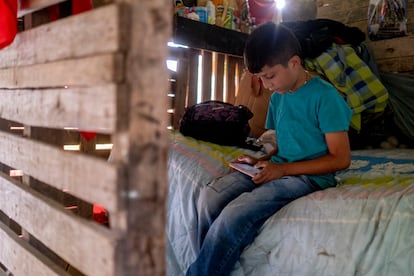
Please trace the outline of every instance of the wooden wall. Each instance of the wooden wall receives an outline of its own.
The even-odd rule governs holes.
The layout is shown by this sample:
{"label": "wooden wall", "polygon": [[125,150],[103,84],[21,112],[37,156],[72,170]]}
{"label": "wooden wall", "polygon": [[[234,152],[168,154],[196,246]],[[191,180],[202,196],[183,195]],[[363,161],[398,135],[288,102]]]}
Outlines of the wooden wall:
{"label": "wooden wall", "polygon": [[[372,51],[378,66],[381,71],[388,72],[401,72],[414,74],[414,0],[408,0],[407,23],[408,36],[377,41],[370,41],[367,38],[368,45]],[[370,1],[351,0],[347,1],[339,0],[317,0],[318,10],[317,18],[327,18],[339,21],[345,24],[358,27],[363,31],[367,32],[368,12],[368,6]]]}
{"label": "wooden wall", "polygon": [[[179,120],[182,116],[186,107],[190,106],[202,101],[213,100],[217,100],[234,103],[240,79],[244,66],[242,57],[205,50],[190,48],[170,48],[172,58],[178,61],[178,69],[176,73],[171,72],[171,91],[175,96],[171,98],[171,107],[174,111],[171,115],[171,127],[178,130],[179,124]],[[197,96],[199,91],[202,96]],[[201,56],[202,62],[199,62]],[[196,69],[200,68],[200,72]],[[200,73],[201,78],[198,77]]]}
{"label": "wooden wall", "polygon": [[[164,243],[166,186],[166,159],[168,146],[167,113],[168,74],[165,65],[168,50],[167,43],[171,36],[171,9],[165,9],[165,0],[116,0],[105,6],[77,15],[71,16],[49,23],[44,20],[32,28],[19,33],[12,45],[0,51],[0,199],[0,272],[16,275],[165,275]],[[95,132],[109,137],[114,144],[111,163],[105,157],[87,149],[88,143],[83,143],[83,150],[75,152],[64,151],[62,145],[79,138],[80,130]],[[41,13],[44,8],[62,1],[52,0],[22,1],[20,15],[35,23],[34,11]],[[97,223],[92,218],[92,204],[102,205],[109,212],[109,225]]]}
{"label": "wooden wall", "polygon": [[244,46],[244,42],[247,37],[247,34],[192,20],[176,16],[174,16],[173,31],[172,41],[177,44],[191,47],[170,47],[170,58],[178,62],[177,72],[170,72],[171,92],[174,96],[170,102],[171,113],[170,126],[174,129],[178,129],[179,125],[179,121],[185,111],[186,107],[190,106],[202,101],[213,100],[217,100],[234,103],[237,95],[238,87],[239,82],[244,69],[244,62],[242,57]]}

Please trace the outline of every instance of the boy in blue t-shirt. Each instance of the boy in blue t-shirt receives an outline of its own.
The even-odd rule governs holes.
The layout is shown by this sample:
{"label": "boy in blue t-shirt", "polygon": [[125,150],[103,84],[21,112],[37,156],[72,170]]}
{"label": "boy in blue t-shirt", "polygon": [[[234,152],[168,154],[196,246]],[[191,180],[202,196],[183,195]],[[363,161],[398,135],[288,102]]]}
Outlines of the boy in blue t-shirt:
{"label": "boy in blue t-shirt", "polygon": [[334,172],[348,167],[350,163],[350,147],[347,133],[352,112],[346,103],[333,86],[318,77],[313,77],[303,68],[300,56],[300,44],[292,32],[284,26],[269,22],[261,25],[251,33],[246,43],[244,56],[247,69],[261,79],[264,86],[274,92],[270,99],[266,123],[266,128],[275,130],[277,139],[277,149],[260,160],[248,155],[241,155],[235,162],[251,164],[262,169],[253,178],[237,171],[217,179],[201,190],[198,203],[198,240],[199,250],[197,258],[187,271],[187,275],[229,275],[244,248],[252,242],[266,219],[293,200],[318,190],[335,186]]}

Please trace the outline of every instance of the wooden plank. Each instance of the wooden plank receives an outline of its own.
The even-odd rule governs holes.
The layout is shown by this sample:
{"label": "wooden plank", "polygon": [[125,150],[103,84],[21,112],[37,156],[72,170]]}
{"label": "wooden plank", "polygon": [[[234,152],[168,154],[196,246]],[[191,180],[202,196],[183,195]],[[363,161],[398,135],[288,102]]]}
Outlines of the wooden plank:
{"label": "wooden plank", "polygon": [[317,18],[326,18],[335,20],[341,22],[345,24],[350,24],[355,21],[363,20],[367,20],[368,2],[362,2],[359,0],[342,1],[340,0],[317,0],[317,6],[318,4],[317,13]]}
{"label": "wooden plank", "polygon": [[120,203],[118,197],[118,188],[116,184],[118,179],[118,169],[114,165],[109,163],[104,160],[72,152],[66,152],[59,148],[6,133],[0,131],[0,162],[13,168],[20,169],[26,174],[31,176],[56,188],[62,190],[91,203],[96,203],[102,205],[110,211],[114,211],[120,208]]}
{"label": "wooden plank", "polygon": [[113,5],[107,6],[74,16],[69,17],[56,21],[19,33],[12,44],[8,47],[0,51],[0,68],[38,64],[65,59],[70,59],[83,57],[92,55],[117,52],[123,50],[125,46],[124,31],[122,26],[123,20],[122,10],[119,5]]}
{"label": "wooden plank", "polygon": [[[8,268],[8,270],[16,276],[21,275],[28,275],[61,276],[69,276],[69,274],[31,247],[27,242],[20,238],[4,224],[0,220],[0,237],[1,243],[0,258],[0,262]],[[3,275],[9,275],[8,273]]]}
{"label": "wooden plank", "polygon": [[201,99],[202,101],[206,101],[211,100],[211,90],[212,62],[212,53],[208,51],[202,51],[202,56],[203,60],[202,65],[203,63],[202,70],[202,95]]}
{"label": "wooden plank", "polygon": [[236,88],[235,82],[237,65],[238,58],[232,57],[233,56],[228,56],[227,61],[227,101],[234,104],[235,100]]}
{"label": "wooden plank", "polygon": [[372,50],[373,54],[376,59],[383,59],[403,57],[408,57],[414,55],[413,47],[414,43],[414,34],[409,36],[375,41],[371,41],[367,44],[370,48]]}
{"label": "wooden plank", "polygon": [[86,221],[72,214],[68,211],[64,210],[62,206],[38,193],[32,190],[26,185],[12,179],[4,173],[0,173],[0,192],[0,209],[11,218],[17,222],[26,230],[38,239],[45,245],[64,259],[69,263],[87,275],[114,275],[115,248],[117,238],[115,234],[105,227],[91,221]]}
{"label": "wooden plank", "polygon": [[175,88],[176,88],[174,92],[175,96],[173,99],[174,114],[173,115],[173,127],[178,130],[179,127],[179,120],[183,115],[185,111],[187,95],[188,91],[188,73],[190,69],[189,66],[189,62],[188,57],[183,55],[183,51],[181,56],[178,60],[178,66],[177,70]]}
{"label": "wooden plank", "polygon": [[86,88],[80,87],[71,87],[67,89],[22,90],[4,90],[0,89],[0,95],[1,99],[0,103],[1,117],[5,119],[32,126],[55,128],[61,128],[70,127],[102,133],[113,133],[116,129],[116,109],[117,93],[125,92],[124,89],[118,89],[117,85],[110,84],[103,86],[98,86]]}
{"label": "wooden plank", "polygon": [[214,25],[207,24],[182,17],[176,16],[174,18],[174,42],[194,48],[201,49],[229,54],[242,57],[244,48],[245,41],[247,38],[248,34],[233,30],[228,29]]}
{"label": "wooden plank", "polygon": [[103,55],[95,56],[71,60],[66,60],[15,68],[0,69],[0,88],[7,88],[11,89],[18,88],[48,88],[74,86],[85,86],[100,85],[115,82],[119,83],[123,77],[123,57],[119,54],[105,54]]}
{"label": "wooden plank", "polygon": [[377,65],[379,70],[383,72],[398,72],[403,73],[405,72],[410,73],[414,73],[414,55],[412,56],[406,57],[402,57],[387,59],[377,59],[376,62]]}
{"label": "wooden plank", "polygon": [[54,5],[65,1],[67,0],[19,0],[19,4],[18,17],[21,17],[27,14],[34,13],[32,12]]}
{"label": "wooden plank", "polygon": [[189,49],[189,54],[188,83],[188,84],[187,106],[191,106],[197,103],[197,99],[198,71],[198,59],[201,51],[193,49]]}
{"label": "wooden plank", "polygon": [[215,95],[217,100],[223,101],[224,99],[223,93],[224,83],[223,84],[224,80],[225,55],[223,54],[217,54],[216,66],[215,87],[216,88],[215,91],[216,91]]}
{"label": "wooden plank", "polygon": [[373,41],[369,41],[367,44],[371,51],[378,67],[380,71],[389,72],[414,72],[414,53],[412,50],[412,46],[414,42],[414,35],[410,35],[408,36],[395,38],[383,40]]}

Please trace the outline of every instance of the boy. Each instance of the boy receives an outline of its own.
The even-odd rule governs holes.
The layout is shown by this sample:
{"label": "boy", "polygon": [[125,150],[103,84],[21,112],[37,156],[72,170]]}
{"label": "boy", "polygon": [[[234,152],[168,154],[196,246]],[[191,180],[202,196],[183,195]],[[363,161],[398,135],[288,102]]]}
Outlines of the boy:
{"label": "boy", "polygon": [[197,259],[188,269],[187,275],[229,275],[244,248],[252,242],[263,224],[268,218],[290,202],[315,191],[335,186],[334,172],[347,168],[350,163],[350,149],[347,131],[350,123],[351,110],[333,86],[317,77],[312,77],[302,66],[300,55],[300,44],[292,32],[284,26],[268,22],[255,29],[247,40],[244,53],[245,63],[249,71],[259,77],[265,87],[275,92],[271,95],[266,122],[266,128],[276,130],[278,149],[260,160],[247,155],[240,156],[235,162],[251,164],[262,170],[252,178],[239,172],[234,172],[214,181],[201,191],[198,204],[198,241],[200,250]]}

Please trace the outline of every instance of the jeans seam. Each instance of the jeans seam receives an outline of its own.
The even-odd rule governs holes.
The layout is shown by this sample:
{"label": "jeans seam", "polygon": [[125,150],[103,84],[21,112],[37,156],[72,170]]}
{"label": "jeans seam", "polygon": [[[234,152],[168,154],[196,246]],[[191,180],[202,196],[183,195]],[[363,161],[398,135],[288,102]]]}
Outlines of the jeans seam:
{"label": "jeans seam", "polygon": [[[223,258],[218,268],[215,272],[215,273],[220,274],[220,272],[226,263],[230,255],[231,256],[235,250],[235,246],[232,246],[230,249]],[[248,230],[250,230],[253,225],[253,223],[250,223],[244,227],[245,230],[243,236],[239,237],[237,240],[237,244],[240,244],[241,241],[244,240],[244,239],[247,234]]]}

